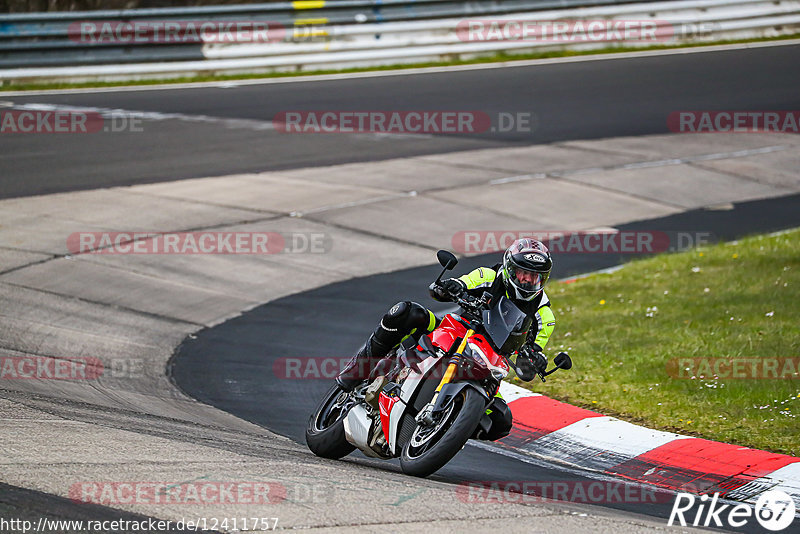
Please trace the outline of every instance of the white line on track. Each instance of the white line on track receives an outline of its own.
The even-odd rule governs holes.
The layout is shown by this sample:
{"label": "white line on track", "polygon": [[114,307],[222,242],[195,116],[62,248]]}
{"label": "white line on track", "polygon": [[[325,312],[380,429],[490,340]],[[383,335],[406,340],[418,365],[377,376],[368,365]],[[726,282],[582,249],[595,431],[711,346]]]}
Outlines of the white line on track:
{"label": "white line on track", "polygon": [[[153,121],[176,120],[185,122],[217,124],[229,129],[247,129],[257,131],[278,130],[283,123],[278,121],[231,118],[179,113],[133,110],[99,107],[62,105],[43,103],[15,103],[11,101],[0,101],[0,107],[17,110],[29,111],[98,113],[105,118],[125,117]],[[355,132],[349,135],[380,141],[401,138],[427,139],[435,136],[433,134],[421,133],[365,132]],[[292,135],[296,132],[287,132]]]}
{"label": "white line on track", "polygon": [[175,120],[188,122],[221,124],[229,128],[242,128],[254,130],[275,130],[274,121],[266,121],[247,119],[224,118],[205,115],[200,115],[131,110],[112,108],[79,106],[59,105],[43,103],[29,103],[17,104],[5,101],[0,102],[0,106],[17,110],[38,111],[88,112],[97,113],[105,118],[126,117],[152,121]]}
{"label": "white line on track", "polygon": [[711,161],[715,160],[751,156],[749,155],[763,154],[785,150],[790,147],[783,145],[774,145],[755,149],[747,149],[729,152],[725,152],[706,154],[673,159],[658,160],[654,161],[633,163],[620,166],[623,169],[634,169],[666,166],[677,165],[699,161]]}
{"label": "white line on track", "polygon": [[547,174],[543,173],[536,173],[534,174],[528,174],[494,179],[489,182],[489,185],[498,185],[518,182],[531,180],[536,179],[540,179],[547,178]]}

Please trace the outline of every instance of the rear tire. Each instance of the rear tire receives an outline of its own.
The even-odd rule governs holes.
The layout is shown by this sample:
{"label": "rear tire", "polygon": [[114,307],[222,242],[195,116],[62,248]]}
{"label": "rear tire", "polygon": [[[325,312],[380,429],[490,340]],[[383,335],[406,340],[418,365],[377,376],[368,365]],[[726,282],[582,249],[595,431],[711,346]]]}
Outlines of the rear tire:
{"label": "rear tire", "polygon": [[404,473],[414,476],[423,477],[430,475],[442,467],[457,454],[473,434],[485,409],[486,403],[482,395],[468,386],[455,398],[438,423],[429,431],[417,425],[411,438],[404,444],[400,458],[401,467]]}
{"label": "rear tire", "polygon": [[306,441],[309,448],[315,455],[325,458],[334,459],[339,459],[354,451],[355,447],[348,442],[345,437],[343,421],[352,405],[352,399],[335,384],[325,395],[309,419],[306,431]]}

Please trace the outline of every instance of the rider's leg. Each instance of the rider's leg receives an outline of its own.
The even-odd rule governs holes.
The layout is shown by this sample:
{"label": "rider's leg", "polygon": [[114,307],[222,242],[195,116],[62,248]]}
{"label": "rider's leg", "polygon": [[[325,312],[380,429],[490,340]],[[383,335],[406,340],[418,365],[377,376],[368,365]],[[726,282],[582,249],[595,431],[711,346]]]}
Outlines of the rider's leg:
{"label": "rider's leg", "polygon": [[434,314],[418,303],[405,301],[395,304],[383,317],[379,325],[369,338],[361,349],[348,363],[336,378],[337,383],[346,391],[350,391],[360,382],[368,378],[373,367],[388,354],[391,349],[400,343],[402,339],[416,330],[421,331],[430,331],[436,326],[436,319]]}

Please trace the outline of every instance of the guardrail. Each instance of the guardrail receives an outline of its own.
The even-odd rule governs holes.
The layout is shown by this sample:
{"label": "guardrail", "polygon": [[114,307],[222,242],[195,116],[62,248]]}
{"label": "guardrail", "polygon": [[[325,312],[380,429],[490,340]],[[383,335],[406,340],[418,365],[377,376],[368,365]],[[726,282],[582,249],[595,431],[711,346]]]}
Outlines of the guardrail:
{"label": "guardrail", "polygon": [[[289,3],[87,12],[18,14],[0,17],[0,80],[12,82],[52,80],[113,80],[180,77],[205,74],[331,69],[467,58],[503,52],[511,54],[565,48],[581,49],[614,46],[640,46],[792,34],[800,31],[800,0],[687,0],[609,4],[600,0],[506,0],[490,2],[455,2],[451,0],[346,0],[335,2],[305,0]],[[502,29],[572,21],[637,21],[651,25],[654,39],[592,39],[589,28],[577,29],[577,23],[568,23],[570,39],[543,39],[540,34],[495,34],[481,40],[465,31],[465,24],[489,20]],[[247,38],[223,38],[226,26],[250,28]],[[191,35],[186,31],[190,26],[211,23],[210,30]],[[182,39],[167,39],[166,28],[169,23]],[[104,24],[121,32],[104,34],[100,30]],[[255,27],[270,29],[255,39]]]}
{"label": "guardrail", "polygon": [[60,65],[74,65],[203,59],[202,47],[205,43],[201,38],[179,44],[159,43],[89,42],[80,39],[80,23],[89,21],[100,24],[114,22],[147,23],[184,23],[188,21],[212,21],[222,25],[227,22],[269,23],[289,30],[286,34],[294,38],[296,28],[319,27],[332,27],[464,16],[503,14],[524,11],[615,3],[615,0],[497,0],[468,2],[452,0],[338,0],[334,2],[322,0],[300,0],[292,2],[183,8],[170,8],[0,15],[0,68]]}

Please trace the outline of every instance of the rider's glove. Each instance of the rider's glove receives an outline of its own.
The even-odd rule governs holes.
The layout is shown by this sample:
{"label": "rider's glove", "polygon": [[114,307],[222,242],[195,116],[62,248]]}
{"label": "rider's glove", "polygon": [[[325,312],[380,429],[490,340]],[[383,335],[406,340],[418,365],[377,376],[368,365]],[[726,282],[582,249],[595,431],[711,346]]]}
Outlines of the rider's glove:
{"label": "rider's glove", "polygon": [[438,285],[434,282],[429,285],[429,293],[432,298],[438,301],[448,301],[447,297],[442,286]]}
{"label": "rider's glove", "polygon": [[541,351],[541,347],[534,343],[533,345],[525,345],[520,349],[516,360],[515,371],[520,379],[524,381],[529,381],[534,379],[537,374],[545,371],[547,364],[547,359]]}
{"label": "rider's glove", "polygon": [[435,300],[442,301],[449,301],[462,295],[466,290],[466,285],[465,283],[457,279],[452,278],[441,282],[440,286],[433,282],[429,287],[429,293]]}
{"label": "rider's glove", "polygon": [[444,281],[442,285],[446,292],[452,297],[457,298],[461,296],[465,292],[467,288],[466,284],[462,281],[456,278],[451,278]]}

